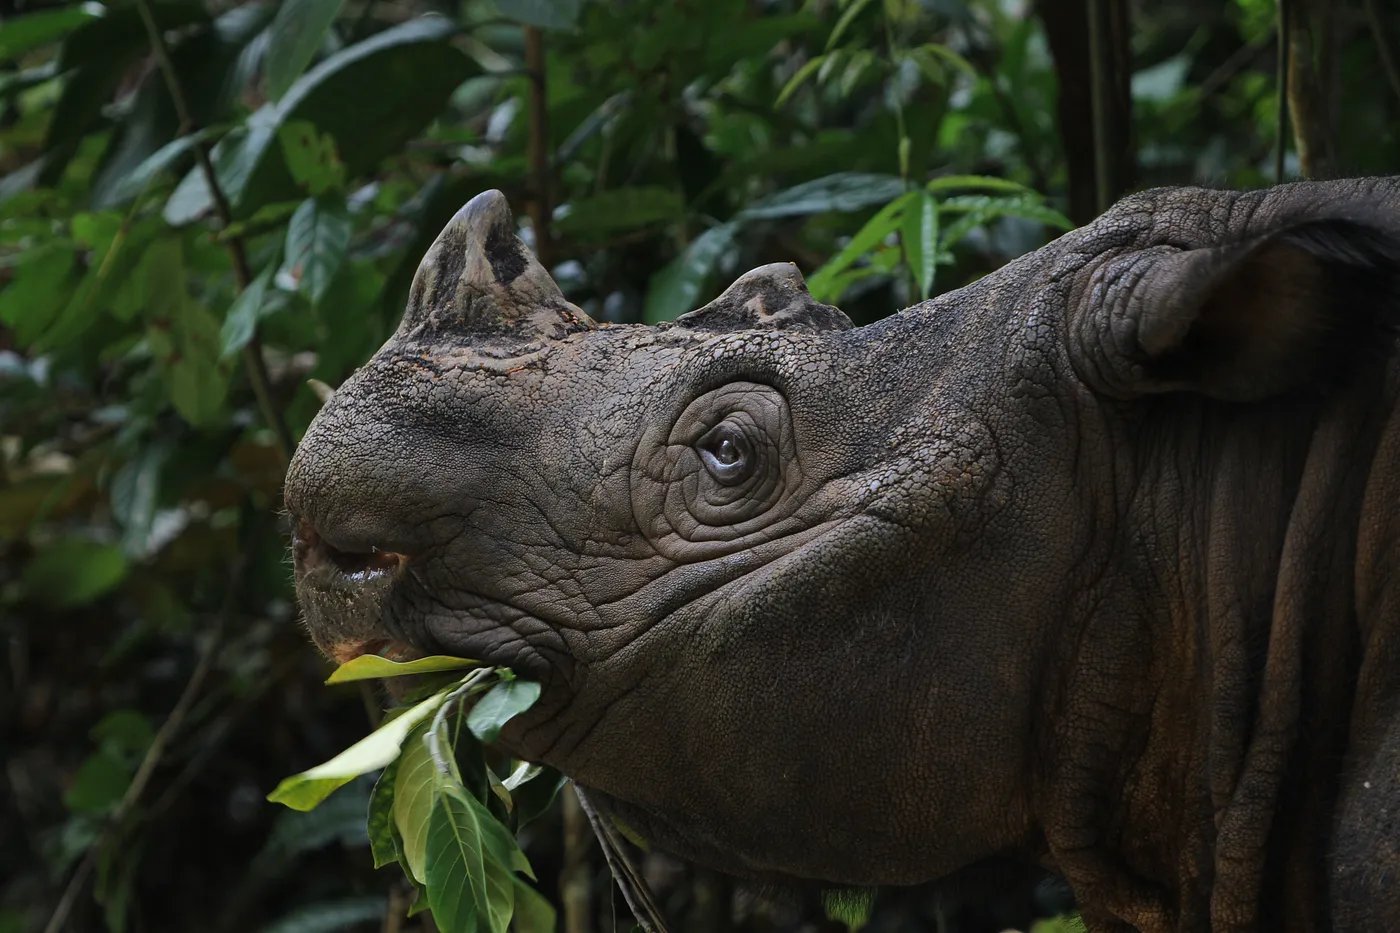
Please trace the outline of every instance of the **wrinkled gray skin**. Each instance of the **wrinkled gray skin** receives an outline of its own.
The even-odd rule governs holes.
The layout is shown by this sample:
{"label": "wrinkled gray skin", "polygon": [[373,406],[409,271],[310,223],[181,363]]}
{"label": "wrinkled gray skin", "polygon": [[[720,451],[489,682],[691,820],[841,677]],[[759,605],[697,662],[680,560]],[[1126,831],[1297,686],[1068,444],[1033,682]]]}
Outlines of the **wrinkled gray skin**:
{"label": "wrinkled gray skin", "polygon": [[863,328],[811,300],[790,265],[755,269],[714,303],[670,326],[597,326],[567,302],[515,236],[503,199],[490,191],[459,212],[424,261],[401,329],[323,408],[288,473],[286,503],[297,521],[297,586],[313,638],[327,654],[448,652],[511,665],[546,685],[542,702],[503,734],[515,753],[559,767],[653,844],[740,876],[857,885],[924,883],[996,854],[1038,861],[1068,878],[1092,930],[1400,929],[1400,351],[1400,179],[1290,185],[1258,193],[1163,188],[1127,198],[1095,222],[967,287]]}

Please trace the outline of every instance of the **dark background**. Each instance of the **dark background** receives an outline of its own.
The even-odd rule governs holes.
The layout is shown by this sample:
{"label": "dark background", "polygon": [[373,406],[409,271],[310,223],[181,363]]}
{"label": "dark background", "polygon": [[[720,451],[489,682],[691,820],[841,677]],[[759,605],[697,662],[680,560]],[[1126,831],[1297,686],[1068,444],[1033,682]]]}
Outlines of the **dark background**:
{"label": "dark background", "polygon": [[[1124,191],[1161,183],[1255,186],[1282,179],[1400,171],[1400,12],[1387,0],[1292,0],[1282,44],[1275,0],[1041,0],[497,0],[285,0],[279,5],[177,0],[72,4],[1,1],[0,12],[0,775],[0,930],[412,930],[396,869],[372,870],[362,827],[367,785],[355,784],[309,815],[264,802],[278,778],[327,758],[364,733],[381,704],[371,692],[321,686],[327,667],[306,644],[293,602],[278,492],[287,452],[318,406],[308,378],[335,385],[392,330],[420,253],[457,206],[487,186],[505,189],[537,250],[572,299],[601,321],[664,320],[708,300],[737,273],[770,260],[796,260],[818,292],[864,322],[968,281],[1057,233],[1059,213],[1082,223]],[[568,933],[629,927],[577,810],[555,809],[524,840]],[[678,931],[817,929],[822,912],[808,897],[780,895],[776,906],[720,878],[653,857],[647,870]],[[990,875],[994,896],[977,907],[914,890],[880,897],[877,929],[994,929],[1056,906],[1055,892],[1016,872]],[[925,197],[941,221],[933,241],[871,218],[906,191],[956,173],[984,175],[1024,185],[939,187]]]}

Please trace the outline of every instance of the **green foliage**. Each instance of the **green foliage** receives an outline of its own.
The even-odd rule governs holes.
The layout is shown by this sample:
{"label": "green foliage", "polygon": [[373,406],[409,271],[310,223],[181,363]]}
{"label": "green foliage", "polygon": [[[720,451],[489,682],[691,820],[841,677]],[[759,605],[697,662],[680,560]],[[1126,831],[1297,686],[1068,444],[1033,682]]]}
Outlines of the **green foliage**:
{"label": "green foliage", "polygon": [[[338,386],[394,329],[420,256],[449,216],[482,188],[501,187],[519,212],[548,192],[547,231],[530,231],[569,297],[600,321],[667,321],[712,299],[731,278],[763,262],[794,260],[814,292],[864,323],[962,285],[1063,230],[1068,166],[1058,122],[1059,75],[1040,22],[1012,0],[705,0],[479,0],[439,6],[306,0],[224,5],[195,0],[57,1],[7,17],[0,34],[0,406],[0,630],[10,651],[0,682],[0,725],[7,739],[0,823],[10,829],[0,861],[0,926],[41,927],[75,878],[69,929],[321,929],[374,916],[366,896],[388,889],[370,865],[402,860],[407,838],[392,817],[397,781],[418,780],[424,809],[411,822],[451,846],[480,811],[434,783],[412,738],[417,771],[391,759],[371,794],[367,834],[288,823],[260,797],[285,772],[331,758],[365,732],[364,702],[353,692],[321,689],[319,664],[297,626],[278,511],[284,462],[277,421],[294,442],[320,405],[308,382]],[[1135,7],[1133,37],[1138,183],[1258,184],[1270,180],[1278,98],[1273,73],[1274,0]],[[1380,90],[1378,55],[1360,20],[1338,19],[1337,147],[1346,173],[1394,171],[1400,152],[1400,103]],[[460,764],[478,740],[468,727],[451,736],[466,797],[521,833],[548,892],[565,862],[555,776],[514,770],[487,751],[481,769]],[[549,915],[516,873],[485,875],[488,909],[512,899],[517,919]],[[369,783],[346,775],[386,756],[382,747],[323,779],[343,788],[309,818],[364,797]],[[488,737],[529,688],[514,680],[477,706],[477,731]],[[524,25],[541,30],[545,91],[526,73]],[[411,836],[423,880],[427,836]],[[683,879],[667,895],[685,904]]]}
{"label": "green foliage", "polygon": [[288,0],[279,6],[270,31],[267,53],[267,67],[266,80],[269,97],[275,100],[281,98],[310,62],[324,41],[327,31],[341,9],[342,0]]}
{"label": "green foliage", "polygon": [[382,769],[398,758],[402,745],[415,727],[434,714],[447,698],[447,692],[440,691],[402,712],[366,737],[323,764],[285,779],[268,795],[268,800],[302,811],[313,809],[332,793],[355,778]]}
{"label": "green foliage", "polygon": [[[474,703],[464,720],[475,739],[490,743],[509,720],[528,709],[540,695],[540,685],[515,679],[508,671],[479,667],[395,716],[369,736],[322,765],[282,781],[268,799],[302,811],[319,806],[329,794],[357,775],[384,769],[370,798],[367,831],[376,868],[396,861],[421,892],[438,928],[449,933],[504,933],[508,929],[546,933],[553,928],[554,913],[547,901],[517,878],[517,871],[535,877],[511,830],[518,820],[510,793],[527,781],[542,780],[543,769],[518,763],[508,785],[493,774],[476,741],[454,729],[466,700]],[[372,656],[362,656],[343,665],[327,680],[330,684],[376,677],[395,677],[471,667],[474,661],[440,656],[404,664]],[[484,799],[488,785],[505,813],[494,814]]]}

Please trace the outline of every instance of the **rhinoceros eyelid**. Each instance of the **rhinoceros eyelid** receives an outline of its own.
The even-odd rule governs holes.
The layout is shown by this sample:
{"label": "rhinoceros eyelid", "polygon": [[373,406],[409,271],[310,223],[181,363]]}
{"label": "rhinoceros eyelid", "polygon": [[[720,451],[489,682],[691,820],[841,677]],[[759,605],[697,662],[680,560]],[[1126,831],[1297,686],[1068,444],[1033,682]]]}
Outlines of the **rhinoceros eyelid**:
{"label": "rhinoceros eyelid", "polygon": [[754,462],[752,446],[744,431],[739,426],[724,421],[708,432],[695,443],[707,471],[718,481],[728,486],[743,482],[753,472]]}

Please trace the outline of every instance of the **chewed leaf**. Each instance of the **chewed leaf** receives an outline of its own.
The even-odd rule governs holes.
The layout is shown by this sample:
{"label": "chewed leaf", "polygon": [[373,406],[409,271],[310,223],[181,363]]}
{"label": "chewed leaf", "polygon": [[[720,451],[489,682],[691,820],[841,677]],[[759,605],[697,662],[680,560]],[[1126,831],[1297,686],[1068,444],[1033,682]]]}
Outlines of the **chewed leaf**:
{"label": "chewed leaf", "polygon": [[348,682],[463,669],[474,667],[480,663],[476,660],[440,655],[435,655],[404,662],[400,662],[374,655],[364,654],[339,666],[326,680],[326,684],[336,684]]}
{"label": "chewed leaf", "polygon": [[404,741],[416,725],[432,714],[445,700],[448,691],[443,691],[420,702],[330,760],[304,772],[284,779],[268,797],[269,801],[282,803],[296,810],[311,810],[319,804],[330,794],[357,776],[382,768],[397,759]]}
{"label": "chewed leaf", "polygon": [[502,727],[512,718],[532,706],[539,696],[542,689],[538,683],[520,680],[509,680],[495,685],[477,702],[467,717],[467,726],[474,735],[483,742],[493,742],[498,736]]}

